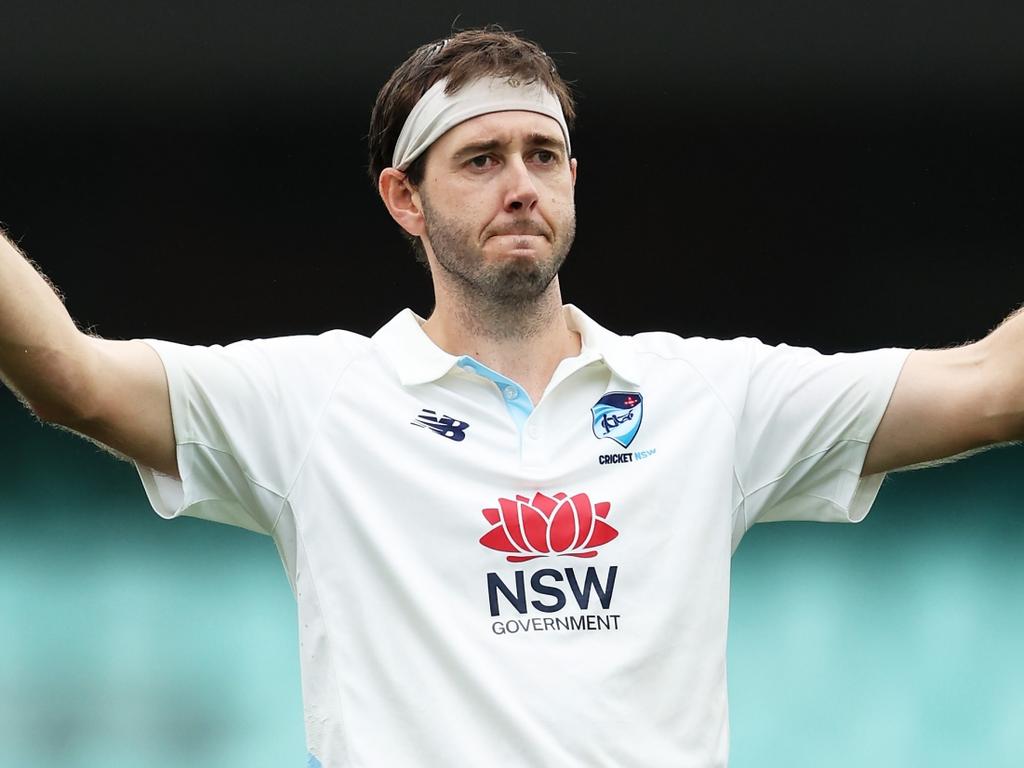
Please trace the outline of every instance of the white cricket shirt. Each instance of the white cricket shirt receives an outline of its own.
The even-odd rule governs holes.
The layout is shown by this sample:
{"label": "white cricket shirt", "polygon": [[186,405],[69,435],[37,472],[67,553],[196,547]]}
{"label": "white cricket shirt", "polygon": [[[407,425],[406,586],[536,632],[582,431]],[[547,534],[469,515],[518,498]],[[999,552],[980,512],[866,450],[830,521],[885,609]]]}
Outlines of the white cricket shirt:
{"label": "white cricket shirt", "polygon": [[582,335],[582,353],[561,363],[538,404],[521,387],[472,360],[447,354],[430,342],[412,311],[404,310],[371,338],[340,331],[203,348],[149,340],[167,369],[181,483],[139,466],[148,497],[159,515],[202,517],[267,533],[274,538],[297,599],[309,765],[341,768],[719,768],[727,764],[726,640],[731,553],[750,524],[767,520],[859,521],[870,508],[883,476],[859,477],[864,458],[908,351],[897,349],[825,356],[809,349],[768,346],[749,338],[722,341],[654,333],[618,337],[568,305],[567,320]]}

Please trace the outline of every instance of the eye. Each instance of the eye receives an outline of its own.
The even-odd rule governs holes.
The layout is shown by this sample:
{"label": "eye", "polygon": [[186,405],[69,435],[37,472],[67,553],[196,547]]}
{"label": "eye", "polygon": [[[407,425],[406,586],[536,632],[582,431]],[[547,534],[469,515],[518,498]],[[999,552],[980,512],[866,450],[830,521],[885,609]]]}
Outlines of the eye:
{"label": "eye", "polygon": [[472,158],[466,163],[474,169],[484,170],[490,167],[491,156],[486,155],[480,155]]}
{"label": "eye", "polygon": [[549,150],[539,150],[535,156],[542,164],[552,164],[556,162],[558,158],[557,154]]}

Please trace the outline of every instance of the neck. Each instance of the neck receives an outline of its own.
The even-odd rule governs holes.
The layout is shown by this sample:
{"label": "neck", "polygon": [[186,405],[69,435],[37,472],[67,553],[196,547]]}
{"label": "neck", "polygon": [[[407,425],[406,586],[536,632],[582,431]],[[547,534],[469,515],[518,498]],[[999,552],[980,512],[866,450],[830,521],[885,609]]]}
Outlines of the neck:
{"label": "neck", "polygon": [[529,302],[517,301],[514,306],[495,303],[464,291],[438,291],[435,309],[423,326],[424,331],[432,341],[447,352],[457,356],[468,355],[492,369],[515,381],[525,388],[536,404],[561,360],[579,354],[581,346],[579,334],[569,329],[564,316],[557,276],[542,294]]}

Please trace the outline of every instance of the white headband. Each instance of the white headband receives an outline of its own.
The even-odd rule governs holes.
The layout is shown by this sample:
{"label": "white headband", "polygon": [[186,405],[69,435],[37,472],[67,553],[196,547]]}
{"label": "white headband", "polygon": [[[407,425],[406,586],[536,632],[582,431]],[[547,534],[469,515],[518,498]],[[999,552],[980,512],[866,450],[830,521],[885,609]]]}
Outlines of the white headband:
{"label": "white headband", "polygon": [[524,83],[515,78],[493,77],[477,79],[449,95],[445,93],[447,78],[442,78],[426,91],[413,108],[403,126],[394,150],[392,167],[403,171],[434,142],[455,125],[480,115],[494,112],[518,110],[538,113],[551,117],[559,123],[565,140],[567,156],[571,155],[568,128],[558,99],[539,81]]}

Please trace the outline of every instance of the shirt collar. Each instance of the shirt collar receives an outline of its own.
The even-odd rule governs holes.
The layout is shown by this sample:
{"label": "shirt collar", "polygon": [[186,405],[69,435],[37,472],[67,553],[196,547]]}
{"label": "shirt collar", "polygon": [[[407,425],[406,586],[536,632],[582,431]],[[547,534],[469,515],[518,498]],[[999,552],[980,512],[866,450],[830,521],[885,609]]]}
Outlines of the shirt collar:
{"label": "shirt collar", "polygon": [[[403,385],[410,386],[433,382],[447,374],[458,363],[459,357],[449,354],[437,346],[422,329],[423,320],[410,309],[404,309],[374,334],[373,339],[395,368]],[[602,360],[615,374],[629,383],[639,384],[639,373],[635,355],[624,338],[602,327],[573,305],[564,305],[564,310],[568,327],[580,333],[582,341],[581,361]]]}
{"label": "shirt collar", "polygon": [[640,381],[639,365],[634,352],[628,342],[628,338],[610,331],[597,323],[574,305],[568,304],[563,307],[569,328],[580,333],[582,341],[581,357],[589,351],[595,352],[615,374],[626,382],[638,385]]}

